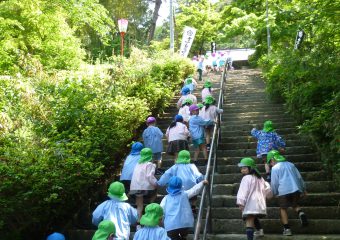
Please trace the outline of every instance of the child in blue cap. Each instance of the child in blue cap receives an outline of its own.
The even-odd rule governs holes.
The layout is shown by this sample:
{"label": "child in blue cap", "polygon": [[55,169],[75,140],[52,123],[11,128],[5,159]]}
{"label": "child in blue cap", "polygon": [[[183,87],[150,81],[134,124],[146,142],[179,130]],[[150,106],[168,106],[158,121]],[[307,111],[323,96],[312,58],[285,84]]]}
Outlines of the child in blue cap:
{"label": "child in blue cap", "polygon": [[146,123],[148,127],[144,130],[142,135],[144,144],[146,148],[151,148],[152,152],[153,161],[157,164],[157,168],[161,171],[162,158],[163,146],[162,137],[163,139],[163,134],[161,130],[156,126],[156,121],[155,117],[151,117],[153,116],[147,118]]}
{"label": "child in blue cap", "polygon": [[178,153],[182,150],[189,150],[188,139],[190,133],[186,125],[183,123],[184,119],[183,119],[182,115],[176,115],[174,120],[167,129],[166,134],[166,139],[167,137],[169,143],[168,144],[167,153],[174,156],[175,160],[177,159]]}
{"label": "child in blue cap", "polygon": [[51,234],[47,237],[47,240],[65,240],[65,238],[63,234],[56,232],[55,232]]}
{"label": "child in blue cap", "polygon": [[135,233],[133,240],[170,240],[165,229],[159,226],[161,224],[163,216],[163,210],[161,206],[159,204],[155,203],[150,203],[152,204],[147,205],[145,209],[145,214],[141,217],[140,222],[140,223],[143,227]]}
{"label": "child in blue cap", "polygon": [[169,179],[167,190],[168,194],[162,200],[160,204],[163,209],[164,213],[164,226],[168,234],[171,239],[185,239],[188,234],[189,229],[194,226],[194,218],[190,204],[189,199],[196,195],[200,193],[203,188],[203,184],[208,184],[208,181],[205,180],[200,182],[190,189],[186,191],[182,189],[182,180],[178,177],[174,176]]}
{"label": "child in blue cap", "polygon": [[138,162],[140,158],[140,151],[144,148],[143,144],[139,142],[134,142],[131,148],[131,152],[130,153],[125,160],[124,163],[121,174],[120,179],[120,180],[124,185],[126,194],[127,193],[128,193],[130,189],[130,186],[133,173],[134,169]]}
{"label": "child in blue cap", "polygon": [[136,224],[138,217],[137,210],[130,205],[130,204],[125,202],[128,198],[125,192],[124,185],[120,182],[117,181],[110,184],[108,191],[108,196],[111,200],[106,200],[97,207],[92,214],[92,223],[97,226],[98,226],[101,221],[105,220],[109,220],[113,222],[115,226],[116,230],[116,237],[124,239],[129,239],[130,233],[130,225]]}
{"label": "child in blue cap", "polygon": [[[204,176],[199,170],[195,164],[190,163],[190,152],[186,150],[183,150],[179,152],[178,157],[174,165],[165,172],[157,182],[159,186],[165,186],[169,181],[169,180],[172,176],[176,176],[180,178],[181,178],[184,192],[185,191],[190,189],[193,187],[204,179]],[[190,199],[191,207],[194,213],[196,212],[196,206],[197,196],[194,196],[194,197]]]}
{"label": "child in blue cap", "polygon": [[264,126],[262,130],[258,130],[254,127],[251,131],[251,135],[256,138],[257,138],[258,142],[257,143],[257,148],[256,150],[257,158],[262,159],[265,165],[265,169],[267,177],[267,181],[270,182],[270,167],[267,163],[267,153],[272,150],[278,150],[282,152],[284,152],[285,148],[286,145],[284,140],[282,139],[280,135],[275,132],[272,121],[269,120],[264,122]]}
{"label": "child in blue cap", "polygon": [[184,102],[187,98],[191,99],[193,104],[197,104],[197,99],[195,95],[194,97],[194,95],[190,93],[190,89],[187,87],[183,87],[181,90],[181,92],[182,96],[180,98],[177,103],[177,107],[178,109],[182,106]]}

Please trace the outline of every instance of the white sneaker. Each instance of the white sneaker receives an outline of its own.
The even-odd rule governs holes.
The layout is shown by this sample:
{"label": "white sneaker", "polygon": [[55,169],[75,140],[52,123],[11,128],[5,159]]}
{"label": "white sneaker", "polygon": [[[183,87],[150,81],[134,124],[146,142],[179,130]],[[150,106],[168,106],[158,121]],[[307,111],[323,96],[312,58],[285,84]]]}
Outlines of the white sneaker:
{"label": "white sneaker", "polygon": [[292,236],[293,235],[291,229],[284,229],[283,234],[285,236]]}
{"label": "white sneaker", "polygon": [[259,230],[254,231],[254,236],[259,237],[263,237],[264,236],[264,232],[263,229],[259,229]]}
{"label": "white sneaker", "polygon": [[141,225],[137,225],[136,227],[136,231],[138,231],[143,227]]}

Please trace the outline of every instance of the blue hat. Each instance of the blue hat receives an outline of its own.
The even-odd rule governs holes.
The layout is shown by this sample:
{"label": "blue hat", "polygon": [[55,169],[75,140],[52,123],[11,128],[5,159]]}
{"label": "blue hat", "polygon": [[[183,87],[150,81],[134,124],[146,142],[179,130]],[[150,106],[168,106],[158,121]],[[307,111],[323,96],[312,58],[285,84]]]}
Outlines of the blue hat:
{"label": "blue hat", "polygon": [[133,155],[138,155],[143,148],[144,148],[143,144],[139,142],[134,142],[136,143],[132,143],[134,144],[132,145],[130,154]]}
{"label": "blue hat", "polygon": [[183,120],[183,116],[181,115],[176,115],[175,117],[175,121],[178,122],[182,122]]}
{"label": "blue hat", "polygon": [[51,234],[47,237],[47,240],[65,240],[65,238],[63,234],[56,232],[55,232]]}
{"label": "blue hat", "polygon": [[186,95],[190,93],[190,89],[187,87],[183,87],[181,90],[181,94],[184,95]]}
{"label": "blue hat", "polygon": [[166,190],[168,193],[173,195],[178,193],[181,192],[182,188],[182,182],[181,178],[180,178],[176,176],[172,176],[174,177],[171,177],[168,183],[168,186]]}

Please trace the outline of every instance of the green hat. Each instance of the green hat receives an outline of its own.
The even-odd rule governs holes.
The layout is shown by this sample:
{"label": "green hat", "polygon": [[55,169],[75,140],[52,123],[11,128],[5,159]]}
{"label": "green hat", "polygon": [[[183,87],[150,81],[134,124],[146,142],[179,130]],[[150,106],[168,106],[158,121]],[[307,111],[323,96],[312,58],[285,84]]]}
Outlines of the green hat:
{"label": "green hat", "polygon": [[250,168],[255,170],[256,172],[260,174],[260,172],[259,172],[253,159],[249,157],[248,157],[241,159],[240,164],[239,162],[238,167],[250,167]]}
{"label": "green hat", "polygon": [[116,230],[113,222],[109,220],[104,220],[100,222],[98,226],[98,230],[95,233],[92,239],[93,240],[107,240],[108,238],[112,233],[115,234]]}
{"label": "green hat", "polygon": [[178,153],[178,157],[176,161],[176,164],[180,163],[181,164],[186,164],[190,163],[190,152],[186,150],[182,150]]}
{"label": "green hat", "polygon": [[273,126],[272,121],[268,120],[270,121],[265,121],[264,124],[263,131],[266,132],[272,132],[274,130]]}
{"label": "green hat", "polygon": [[202,103],[198,103],[197,106],[200,108],[198,109],[202,109],[204,105]]}
{"label": "green hat", "polygon": [[191,105],[193,103],[192,99],[188,98],[187,98],[183,101],[182,105],[189,104]]}
{"label": "green hat", "polygon": [[212,83],[209,81],[205,81],[204,86],[206,88],[211,88],[212,87]]}
{"label": "green hat", "polygon": [[141,217],[140,222],[141,225],[153,227],[159,225],[160,219],[162,218],[163,214],[163,210],[161,206],[159,204],[155,203],[150,203],[152,204],[147,205],[145,209],[145,214]]}
{"label": "green hat", "polygon": [[267,153],[267,163],[269,163],[271,159],[273,159],[278,162],[282,162],[287,160],[276,150],[271,150],[271,151]]}
{"label": "green hat", "polygon": [[139,163],[143,163],[152,161],[152,150],[149,148],[143,148],[140,153],[140,157],[141,156],[138,162]]}
{"label": "green hat", "polygon": [[189,77],[185,80],[185,84],[191,84],[192,83],[192,79],[193,78]]}
{"label": "green hat", "polygon": [[206,97],[204,102],[206,103],[204,104],[209,104],[210,105],[214,103],[215,99],[211,96],[210,95]]}
{"label": "green hat", "polygon": [[116,181],[116,182],[111,183],[108,190],[108,196],[112,198],[119,199],[117,200],[124,201],[128,199],[128,198],[125,193],[125,189],[124,185],[120,182]]}

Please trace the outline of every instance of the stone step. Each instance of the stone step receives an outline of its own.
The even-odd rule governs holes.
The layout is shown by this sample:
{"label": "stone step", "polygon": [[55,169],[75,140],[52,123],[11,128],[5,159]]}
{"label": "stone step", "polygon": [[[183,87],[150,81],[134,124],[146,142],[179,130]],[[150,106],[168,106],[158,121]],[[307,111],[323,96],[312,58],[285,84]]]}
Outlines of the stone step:
{"label": "stone step", "polygon": [[[216,173],[214,176],[214,185],[219,184],[236,184],[240,183],[243,176],[240,172],[240,169],[238,172],[225,174]],[[327,174],[325,171],[310,171],[306,172],[300,171],[301,175],[305,182],[306,181],[316,181],[327,180],[328,175]]]}
{"label": "stone step", "polygon": [[[281,232],[277,234],[266,234],[266,231],[264,236],[257,239],[266,240],[285,240],[289,239],[294,240],[338,240],[340,239],[340,235],[336,234],[295,234],[291,237],[283,236]],[[245,233],[243,234],[208,234],[206,237],[207,240],[245,240],[246,238]],[[187,239],[193,239],[193,236],[189,235]]]}
{"label": "stone step", "polygon": [[[223,130],[223,128],[221,132],[222,136],[251,136],[250,134],[250,130]],[[276,129],[276,132],[282,137],[287,134],[292,134],[297,133],[297,129],[294,127],[290,128],[288,128]]]}
{"label": "stone step", "polygon": [[[302,207],[303,211],[305,212],[309,219],[340,219],[340,212],[337,206],[316,206],[310,207]],[[224,208],[220,207],[221,208],[213,208],[211,214],[214,219],[241,219],[241,210],[237,207]],[[273,219],[279,219],[280,215],[280,207],[267,207],[267,216],[264,218]],[[289,217],[294,218],[297,216],[293,209],[289,207],[288,212]]]}
{"label": "stone step", "polygon": [[[223,142],[219,143],[218,149],[220,150],[224,150],[243,149],[256,149],[257,145],[257,143],[256,139],[252,138],[251,138],[249,142],[245,142],[229,143],[225,143]],[[293,140],[287,139],[289,140],[285,140],[287,148],[291,146],[303,146],[307,144],[310,146],[306,140]]]}
{"label": "stone step", "polygon": [[[246,149],[228,150],[217,150],[217,154],[220,156],[226,156],[231,157],[238,156],[245,156],[243,157],[250,156],[255,156],[256,154],[256,149],[254,148],[250,149]],[[285,155],[294,154],[300,154],[311,153],[315,153],[316,150],[309,146],[294,146],[290,147],[287,147],[285,151]]]}
{"label": "stone step", "polygon": [[[248,135],[237,136],[239,135],[231,136],[221,135],[221,143],[231,143],[248,142],[252,142],[255,140],[254,137],[250,136],[250,131]],[[281,137],[284,138],[285,141],[292,140],[298,140],[302,138],[296,133],[290,133],[288,134],[282,134]]]}
{"label": "stone step", "polygon": [[239,121],[239,120],[243,121],[247,120],[250,121],[250,120],[254,121],[263,122],[269,120],[271,120],[274,124],[279,122],[282,121],[293,121],[292,117],[282,114],[271,114],[259,112],[255,113],[250,113],[249,115],[243,114],[232,114],[234,113],[229,114],[225,111],[227,111],[226,109],[222,115],[222,121],[226,124],[228,124],[228,121]]}
{"label": "stone step", "polygon": [[[315,219],[317,220],[311,219],[309,221],[309,226],[304,228],[300,228],[300,222],[298,219],[294,219],[290,218],[289,221],[293,234],[340,234],[340,219]],[[241,219],[238,220],[234,219],[212,219],[212,230],[215,234],[218,233],[244,233],[245,231],[244,221]],[[279,219],[260,219],[261,223],[263,227],[267,233],[276,233],[278,234],[282,232],[282,226]]]}
{"label": "stone step", "polygon": [[[254,126],[252,125],[256,124],[257,125],[257,129],[262,129],[263,123],[258,124],[254,122],[253,124],[247,123],[239,124],[241,123],[235,124],[237,123],[231,124],[229,121],[228,124],[224,125],[221,126],[221,129],[224,130],[238,130],[247,131],[250,133]],[[280,122],[276,124],[274,126],[277,131],[277,129],[292,128],[296,128],[296,124],[294,122],[290,121],[288,122]]]}
{"label": "stone step", "polygon": [[[332,181],[323,181],[319,180],[321,181],[305,181],[307,192],[312,193],[323,193],[330,192],[334,190],[334,186]],[[213,189],[213,194],[216,195],[224,195],[222,194],[231,195],[236,195],[238,191],[240,184],[238,183],[224,184],[220,183],[222,184],[214,184]]]}
{"label": "stone step", "polygon": [[[315,162],[319,161],[319,157],[318,154],[286,154],[284,155],[288,161],[290,161],[295,164],[295,163],[300,162]],[[244,156],[238,156],[228,157],[223,155],[219,155],[217,158],[217,164],[220,165],[237,165],[243,157]],[[249,156],[247,157],[251,157],[256,160],[256,156]]]}
{"label": "stone step", "polygon": [[[296,162],[295,165],[299,170],[300,171],[321,171],[323,168],[323,166],[321,162]],[[239,166],[238,168],[237,164],[233,164],[235,165],[218,165],[217,168],[217,173],[222,174],[235,173],[239,173],[240,171]],[[258,162],[262,160],[256,160],[257,162],[257,166],[260,172],[264,172],[264,164],[261,164]],[[202,168],[205,172],[205,167],[203,167]],[[202,173],[204,172],[202,171],[201,171]]]}
{"label": "stone step", "polygon": [[[339,205],[340,197],[340,193],[311,193],[305,198],[301,199],[301,206],[337,206]],[[211,198],[213,198],[212,203],[212,207],[235,207],[236,205],[236,196],[224,195],[215,195]],[[267,206],[269,207],[273,206],[274,202],[270,201],[269,201]]]}

